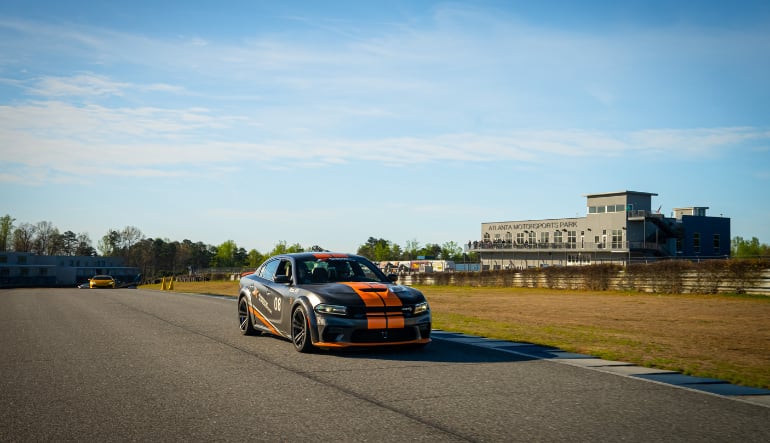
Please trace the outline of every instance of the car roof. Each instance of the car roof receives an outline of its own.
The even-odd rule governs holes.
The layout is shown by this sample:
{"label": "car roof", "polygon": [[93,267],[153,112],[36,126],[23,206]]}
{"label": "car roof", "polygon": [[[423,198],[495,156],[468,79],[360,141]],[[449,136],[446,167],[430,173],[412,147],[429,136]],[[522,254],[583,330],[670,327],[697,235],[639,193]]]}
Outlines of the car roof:
{"label": "car roof", "polygon": [[346,253],[328,252],[299,252],[297,253],[289,253],[276,255],[275,257],[288,257],[296,259],[316,259],[339,258],[360,258],[361,256],[353,254]]}

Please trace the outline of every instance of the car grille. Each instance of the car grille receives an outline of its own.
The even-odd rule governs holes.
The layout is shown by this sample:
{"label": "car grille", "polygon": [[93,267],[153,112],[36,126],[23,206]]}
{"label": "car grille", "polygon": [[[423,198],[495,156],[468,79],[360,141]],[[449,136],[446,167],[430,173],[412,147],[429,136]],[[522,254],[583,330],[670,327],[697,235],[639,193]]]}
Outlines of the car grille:
{"label": "car grille", "polygon": [[397,329],[380,329],[358,330],[354,331],[351,338],[351,342],[366,343],[392,342],[416,340],[418,337],[416,328],[410,327],[411,328]]}
{"label": "car grille", "polygon": [[414,307],[412,304],[400,306],[366,307],[362,306],[358,307],[348,307],[348,316],[357,319],[366,318],[368,314],[378,314],[380,315],[384,313],[389,316],[392,315],[402,315],[406,318],[411,318]]}

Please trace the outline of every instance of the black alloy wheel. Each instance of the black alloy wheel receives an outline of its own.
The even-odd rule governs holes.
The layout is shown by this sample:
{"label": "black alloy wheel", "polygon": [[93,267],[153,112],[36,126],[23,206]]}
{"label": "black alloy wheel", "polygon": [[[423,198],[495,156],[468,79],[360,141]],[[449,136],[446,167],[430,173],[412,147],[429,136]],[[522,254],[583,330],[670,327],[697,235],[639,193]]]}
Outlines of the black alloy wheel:
{"label": "black alloy wheel", "polygon": [[240,330],[243,335],[257,335],[257,332],[253,325],[251,318],[248,312],[248,304],[246,298],[242,296],[238,303],[238,312],[239,326]]}
{"label": "black alloy wheel", "polygon": [[297,351],[302,353],[306,353],[311,351],[313,347],[311,337],[310,339],[308,321],[306,312],[302,306],[299,306],[293,310],[292,317],[291,338],[294,346]]}

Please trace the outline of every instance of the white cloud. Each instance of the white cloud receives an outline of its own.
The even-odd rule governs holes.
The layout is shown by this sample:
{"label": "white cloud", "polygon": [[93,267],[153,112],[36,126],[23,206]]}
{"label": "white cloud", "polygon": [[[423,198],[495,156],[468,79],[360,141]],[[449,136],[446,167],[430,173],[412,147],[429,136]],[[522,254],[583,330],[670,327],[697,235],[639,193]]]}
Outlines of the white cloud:
{"label": "white cloud", "polygon": [[[177,94],[184,94],[186,89],[180,86],[158,83],[146,85],[114,81],[107,76],[89,73],[84,73],[68,77],[56,76],[43,77],[35,80],[26,90],[30,95],[52,98],[72,97],[83,98],[103,97],[116,96],[120,97],[132,92],[163,92]],[[21,85],[20,81],[15,85]]]}
{"label": "white cloud", "polygon": [[29,92],[34,95],[46,97],[79,96],[105,96],[114,95],[118,96],[123,95],[123,91],[128,85],[127,83],[111,81],[104,76],[94,75],[78,75],[73,77],[47,77],[39,79],[36,85],[30,88]]}
{"label": "white cloud", "polygon": [[[19,106],[0,106],[0,152],[5,162],[33,170],[55,172],[38,175],[38,181],[55,176],[135,176],[139,177],[191,175],[203,171],[216,175],[230,173],[234,161],[257,163],[266,168],[281,168],[288,161],[296,168],[361,162],[394,165],[447,162],[499,162],[504,161],[547,166],[577,158],[603,158],[631,152],[643,155],[665,149],[671,159],[688,157],[693,154],[719,155],[749,141],[767,144],[770,140],[769,132],[750,127],[726,128],[702,128],[686,130],[654,129],[621,133],[575,130],[528,131],[516,130],[495,134],[452,133],[405,137],[379,137],[375,138],[298,136],[283,138],[249,140],[242,136],[231,139],[231,133],[248,132],[251,120],[242,116],[219,116],[206,108],[164,109],[150,107],[114,109],[96,105],[78,106],[56,101],[27,103]],[[22,176],[6,169],[4,180],[10,181]],[[109,166],[93,166],[93,158],[105,159]]]}
{"label": "white cloud", "polygon": [[766,142],[770,140],[768,132],[751,127],[728,127],[726,128],[700,128],[684,130],[680,129],[653,129],[633,132],[629,137],[630,142],[642,149],[659,150],[683,154],[709,154],[718,155],[719,151],[740,147],[747,142],[758,141]]}
{"label": "white cloud", "polygon": [[[417,27],[410,23],[381,26],[361,32],[345,29],[344,23],[324,23],[295,34],[255,35],[245,40],[215,40],[209,36],[158,38],[94,27],[39,24],[27,21],[0,19],[0,30],[16,35],[20,46],[10,52],[18,58],[25,54],[56,54],[73,61],[58,75],[40,76],[24,81],[6,77],[2,83],[30,94],[0,106],[0,151],[5,161],[36,168],[46,168],[66,174],[93,173],[82,165],[97,156],[109,158],[116,167],[98,170],[100,174],[146,176],[176,174],[187,165],[224,174],[222,166],[233,159],[258,161],[265,168],[282,168],[287,159],[297,168],[360,162],[379,162],[391,165],[437,162],[516,162],[532,165],[552,164],[577,159],[663,151],[683,157],[695,153],[714,155],[745,142],[767,141],[770,137],[755,127],[631,130],[616,132],[569,124],[580,113],[556,119],[549,111],[532,111],[561,101],[558,93],[575,89],[606,108],[620,106],[632,88],[621,74],[656,60],[674,60],[698,47],[700,60],[724,54],[757,36],[757,30],[719,32],[729,40],[720,44],[712,29],[625,29],[603,38],[588,32],[555,30],[474,8],[454,5],[438,7],[428,26]],[[540,130],[521,129],[533,126],[520,122],[536,112],[542,112]],[[122,67],[156,76],[146,83],[123,73]],[[547,99],[541,93],[554,87],[560,91]],[[334,35],[333,39],[313,39],[319,32]],[[472,122],[497,119],[493,127]],[[167,79],[188,80],[183,86]],[[100,65],[104,73],[87,70]],[[106,74],[120,66],[118,74]]]}

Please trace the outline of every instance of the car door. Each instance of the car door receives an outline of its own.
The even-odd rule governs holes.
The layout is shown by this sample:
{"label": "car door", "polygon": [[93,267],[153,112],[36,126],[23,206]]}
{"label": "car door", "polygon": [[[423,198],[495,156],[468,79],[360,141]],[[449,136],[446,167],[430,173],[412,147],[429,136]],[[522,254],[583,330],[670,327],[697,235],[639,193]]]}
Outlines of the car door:
{"label": "car door", "polygon": [[272,310],[274,296],[272,292],[271,284],[280,262],[278,259],[273,259],[264,263],[256,272],[256,278],[253,279],[253,284],[249,286],[252,297],[251,304],[259,312],[260,316],[259,322],[269,321],[270,325],[269,329],[278,328]]}
{"label": "car door", "polygon": [[292,275],[293,268],[291,260],[287,258],[278,258],[275,266],[270,268],[272,275],[264,277],[264,281],[265,291],[263,297],[264,303],[260,301],[264,310],[266,318],[280,331],[286,334],[290,330],[289,319],[287,312],[291,306],[291,298],[293,294],[289,291],[294,287],[292,283],[293,276]]}

